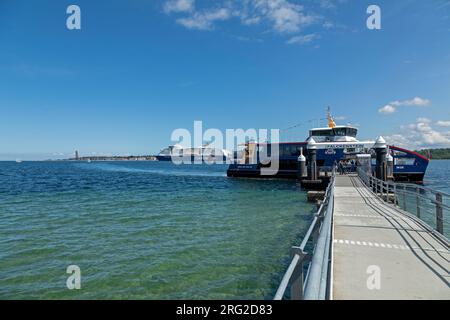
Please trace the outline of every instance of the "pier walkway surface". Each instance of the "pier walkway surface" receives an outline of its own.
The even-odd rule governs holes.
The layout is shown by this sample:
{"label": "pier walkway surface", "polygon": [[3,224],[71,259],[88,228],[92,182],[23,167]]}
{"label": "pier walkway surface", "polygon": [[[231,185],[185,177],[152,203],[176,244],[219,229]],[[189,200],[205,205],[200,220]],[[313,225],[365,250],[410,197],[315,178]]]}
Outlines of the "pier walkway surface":
{"label": "pier walkway surface", "polygon": [[397,207],[385,203],[364,184],[359,177],[355,176],[337,176],[335,181],[334,200],[332,250],[331,264],[332,269],[331,280],[331,298],[336,300],[345,299],[450,299],[450,249],[448,243],[432,232],[421,222]]}

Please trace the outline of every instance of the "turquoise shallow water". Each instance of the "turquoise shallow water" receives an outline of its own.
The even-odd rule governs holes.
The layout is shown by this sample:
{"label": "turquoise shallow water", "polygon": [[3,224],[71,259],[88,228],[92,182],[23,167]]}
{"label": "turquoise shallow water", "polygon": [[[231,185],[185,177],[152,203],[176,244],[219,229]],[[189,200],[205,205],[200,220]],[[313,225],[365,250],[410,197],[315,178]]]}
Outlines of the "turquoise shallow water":
{"label": "turquoise shallow water", "polygon": [[[264,181],[229,179],[225,176],[226,166],[175,166],[171,163],[151,162],[26,162],[18,164],[13,162],[0,162],[0,299],[7,299],[98,299],[258,299],[271,298],[289,261],[289,247],[298,244],[310,223],[314,207],[306,202],[306,196],[293,181]],[[66,267],[73,264],[80,266],[82,277],[82,290],[71,290],[66,289]]]}

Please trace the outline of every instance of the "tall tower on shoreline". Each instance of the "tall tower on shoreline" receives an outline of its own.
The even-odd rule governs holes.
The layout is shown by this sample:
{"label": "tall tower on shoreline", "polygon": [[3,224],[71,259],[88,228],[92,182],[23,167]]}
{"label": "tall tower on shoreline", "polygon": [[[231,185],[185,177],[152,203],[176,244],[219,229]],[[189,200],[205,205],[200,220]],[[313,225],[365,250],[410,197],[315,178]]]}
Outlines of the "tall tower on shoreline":
{"label": "tall tower on shoreline", "polygon": [[75,152],[75,160],[77,160],[78,162],[79,158],[79,154],[77,149]]}

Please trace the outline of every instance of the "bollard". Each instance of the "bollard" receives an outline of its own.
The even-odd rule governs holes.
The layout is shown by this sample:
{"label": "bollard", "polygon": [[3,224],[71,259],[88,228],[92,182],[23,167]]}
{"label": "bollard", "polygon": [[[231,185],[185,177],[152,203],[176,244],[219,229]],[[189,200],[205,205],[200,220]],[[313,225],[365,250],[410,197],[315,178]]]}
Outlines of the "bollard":
{"label": "bollard", "polygon": [[373,147],[376,153],[376,178],[380,179],[381,180],[386,181],[386,161],[387,147],[386,142],[382,136],[378,137]]}
{"label": "bollard", "polygon": [[394,177],[394,159],[388,147],[386,157],[386,178],[389,179],[393,179]]}
{"label": "bollard", "polygon": [[308,179],[311,180],[317,180],[317,148],[315,140],[311,138],[308,143],[307,147],[308,151]]}
{"label": "bollard", "polygon": [[297,178],[300,180],[307,176],[306,159],[303,154],[303,148],[301,148],[301,153],[297,160],[297,166],[298,164],[297,173]]}

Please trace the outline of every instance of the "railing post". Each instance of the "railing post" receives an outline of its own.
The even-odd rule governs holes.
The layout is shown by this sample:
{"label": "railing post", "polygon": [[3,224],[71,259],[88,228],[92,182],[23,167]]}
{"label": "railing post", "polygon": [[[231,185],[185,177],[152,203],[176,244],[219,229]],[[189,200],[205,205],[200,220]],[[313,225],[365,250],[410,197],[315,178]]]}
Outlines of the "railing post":
{"label": "railing post", "polygon": [[303,300],[304,296],[304,266],[305,258],[307,257],[307,253],[303,251],[302,247],[296,247],[292,247],[292,252],[293,256],[297,255],[299,256],[299,260],[295,267],[295,268],[291,276],[291,300]]}
{"label": "railing post", "polygon": [[443,225],[443,217],[442,198],[442,194],[438,193],[436,193],[436,229],[439,233],[444,234]]}
{"label": "railing post", "polygon": [[404,183],[403,188],[403,210],[406,211],[407,211],[406,196],[406,186]]}
{"label": "railing post", "polygon": [[416,209],[417,217],[420,218],[421,218],[420,200],[420,189],[417,185],[416,190]]}
{"label": "railing post", "polygon": [[390,203],[390,199],[389,196],[391,188],[391,186],[390,182],[387,182],[387,186],[386,201],[388,203]]}
{"label": "railing post", "polygon": [[291,284],[291,300],[302,300],[303,298],[303,284],[304,286],[303,279],[303,262],[300,262],[296,267],[292,277],[294,279]]}
{"label": "railing post", "polygon": [[397,185],[394,181],[394,205],[398,205],[397,190]]}

